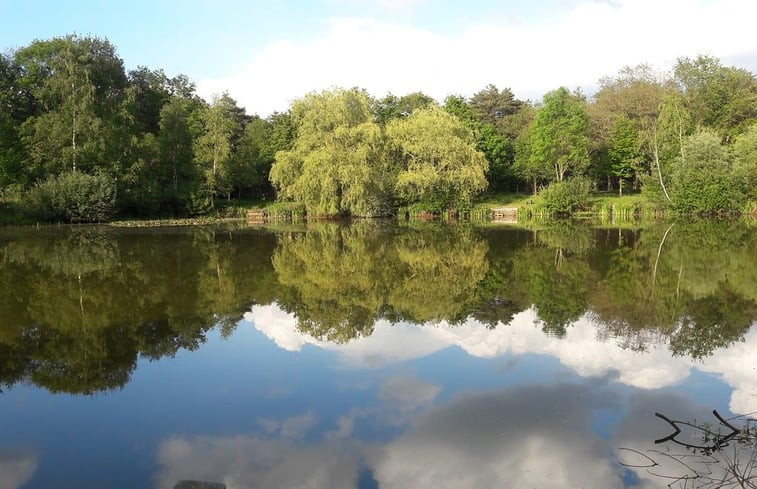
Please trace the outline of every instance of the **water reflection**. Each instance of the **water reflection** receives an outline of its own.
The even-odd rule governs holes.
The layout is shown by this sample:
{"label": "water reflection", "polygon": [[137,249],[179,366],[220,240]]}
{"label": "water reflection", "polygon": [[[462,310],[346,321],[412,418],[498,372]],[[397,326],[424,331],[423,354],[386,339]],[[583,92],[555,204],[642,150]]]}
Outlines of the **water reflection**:
{"label": "water reflection", "polygon": [[654,487],[685,488],[757,488],[757,475],[753,472],[757,464],[757,434],[755,430],[755,420],[746,416],[735,416],[725,419],[716,409],[708,417],[681,419],[672,419],[659,412],[655,415],[667,424],[669,434],[654,441],[654,448],[647,449],[626,447],[618,449],[621,465],[633,471],[639,478],[643,478]]}
{"label": "water reflection", "polygon": [[533,310],[518,314],[507,326],[493,329],[473,319],[457,325],[442,323],[429,327],[407,323],[391,324],[385,321],[379,322],[375,332],[370,338],[362,338],[345,345],[316,338],[298,329],[296,318],[275,306],[254,306],[246,318],[281,348],[291,351],[299,351],[306,345],[313,345],[339,354],[346,365],[361,368],[375,368],[428,356],[449,347],[458,347],[473,357],[492,358],[508,354],[519,355],[532,354],[545,355],[556,359],[582,377],[611,378],[620,383],[642,389],[656,389],[674,385],[690,376],[695,370],[717,374],[732,387],[730,409],[737,413],[749,413],[757,411],[757,378],[753,361],[757,356],[757,328],[752,329],[738,344],[720,350],[707,359],[671,356],[663,344],[649,342],[643,351],[627,348],[623,338],[597,339],[597,325],[588,314],[574,324],[562,338],[547,337],[534,326],[537,316]]}
{"label": "water reflection", "polygon": [[0,487],[172,487],[181,479],[223,482],[229,487],[554,487],[665,487],[651,473],[618,465],[618,447],[642,447],[668,433],[652,413],[658,411],[682,420],[709,419],[713,408],[727,415],[757,412],[757,334],[756,231],[738,222],[676,222],[641,228],[603,229],[566,224],[528,229],[368,221],[259,229],[117,230],[97,227],[0,230],[0,414],[5,449],[0,448]]}
{"label": "water reflection", "polygon": [[204,229],[119,231],[105,228],[69,228],[2,232],[0,243],[0,386],[27,380],[55,392],[89,393],[122,387],[128,381],[139,356],[156,359],[199,346],[213,326],[230,335],[251,304],[275,304],[295,318],[298,332],[323,342],[346,343],[375,334],[376,325],[403,323],[461,325],[473,320],[495,329],[508,328],[518,315],[528,314],[546,334],[564,338],[578,325],[590,320],[595,336],[622,338],[624,347],[645,352],[661,341],[676,355],[702,359],[743,339],[757,315],[757,231],[743,223],[723,221],[678,222],[639,229],[602,229],[564,224],[529,231],[433,224],[404,226],[372,221],[346,225],[334,223],[266,231]]}
{"label": "water reflection", "polygon": [[18,451],[10,450],[0,447],[0,489],[18,489],[31,479],[37,467],[37,459],[34,455]]}

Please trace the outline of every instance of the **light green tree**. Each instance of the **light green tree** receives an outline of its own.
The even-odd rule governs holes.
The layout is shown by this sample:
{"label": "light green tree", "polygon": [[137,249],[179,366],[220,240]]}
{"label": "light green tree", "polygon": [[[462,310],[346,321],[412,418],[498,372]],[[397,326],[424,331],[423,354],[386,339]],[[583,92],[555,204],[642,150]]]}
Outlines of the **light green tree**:
{"label": "light green tree", "polygon": [[462,124],[460,120],[438,107],[430,107],[425,109],[418,109],[407,119],[396,119],[388,124],[386,130],[392,144],[399,148],[402,156],[402,163],[395,185],[399,197],[408,203],[421,202],[438,211],[469,206],[473,197],[487,188],[486,173],[489,167],[486,157],[477,149],[473,132]]}
{"label": "light green tree", "polygon": [[680,157],[675,160],[671,180],[671,198],[677,210],[686,213],[709,213],[738,211],[746,198],[742,181],[734,174],[727,148],[721,145],[719,136],[713,129],[701,129],[685,139],[682,149],[687,158]]}
{"label": "light green tree", "polygon": [[748,197],[757,203],[757,123],[748,128],[745,132],[737,137],[731,147],[733,163],[733,173],[741,180],[748,192]]}
{"label": "light green tree", "polygon": [[279,199],[292,200],[305,204],[307,212],[312,215],[327,215],[348,214],[360,216],[374,216],[388,214],[391,192],[392,166],[382,128],[374,122],[370,98],[366,93],[358,89],[348,90],[339,88],[317,93],[311,93],[293,103],[291,113],[297,136],[291,149],[277,152],[270,174],[270,180],[277,190]]}

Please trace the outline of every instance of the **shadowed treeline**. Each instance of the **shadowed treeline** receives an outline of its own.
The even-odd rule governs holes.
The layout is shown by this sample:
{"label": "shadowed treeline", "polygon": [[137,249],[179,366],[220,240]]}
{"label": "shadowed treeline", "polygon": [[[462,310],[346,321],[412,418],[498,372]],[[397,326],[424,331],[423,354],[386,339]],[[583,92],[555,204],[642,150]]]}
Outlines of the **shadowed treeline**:
{"label": "shadowed treeline", "polygon": [[534,230],[424,223],[399,226],[382,220],[351,223],[322,223],[260,231],[251,229],[121,230],[93,227],[11,231],[0,232],[0,385],[30,382],[56,392],[89,393],[125,386],[140,356],[153,360],[199,346],[214,326],[229,335],[252,304],[276,304],[296,317],[300,331],[335,343],[370,335],[377,320],[456,324],[472,319],[490,328],[507,327],[515,314],[533,307],[543,332],[562,337],[579,318],[595,322],[599,336],[621,336],[630,348],[643,349],[651,342],[665,341],[674,354],[701,358],[742,338],[757,317],[757,233],[746,223],[730,221],[702,221],[667,223],[639,229],[599,229],[564,222]]}

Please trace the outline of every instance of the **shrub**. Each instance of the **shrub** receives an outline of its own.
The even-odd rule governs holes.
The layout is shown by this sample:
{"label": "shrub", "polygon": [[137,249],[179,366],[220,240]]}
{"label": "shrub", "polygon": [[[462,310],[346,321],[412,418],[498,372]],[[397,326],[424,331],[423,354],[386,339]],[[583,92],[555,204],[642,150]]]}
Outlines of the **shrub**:
{"label": "shrub", "polygon": [[541,191],[540,195],[543,200],[543,205],[549,212],[559,214],[569,214],[584,209],[588,206],[592,184],[590,180],[584,177],[573,177],[566,180],[552,183],[548,187]]}
{"label": "shrub", "polygon": [[63,221],[75,223],[90,222],[103,222],[112,218],[115,212],[116,202],[115,187],[112,181],[106,175],[90,175],[75,171],[61,174],[36,184],[26,195],[26,204],[29,211],[34,217],[49,221]]}
{"label": "shrub", "polygon": [[685,139],[684,146],[686,159],[678,158],[675,162],[672,174],[671,197],[677,211],[683,213],[710,213],[737,212],[746,204],[747,197],[746,180],[733,170],[727,149],[722,146],[718,135],[710,130],[703,129]]}

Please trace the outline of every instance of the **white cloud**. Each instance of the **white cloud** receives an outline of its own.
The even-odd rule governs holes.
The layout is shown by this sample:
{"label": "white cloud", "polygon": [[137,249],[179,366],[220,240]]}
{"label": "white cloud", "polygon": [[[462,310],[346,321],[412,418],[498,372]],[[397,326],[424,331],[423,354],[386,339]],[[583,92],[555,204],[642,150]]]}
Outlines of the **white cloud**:
{"label": "white cloud", "polygon": [[[713,2],[694,0],[620,0],[615,2],[586,1],[573,5],[560,14],[534,20],[513,22],[513,15],[503,15],[483,23],[466,25],[454,34],[444,34],[412,25],[369,18],[334,18],[320,36],[299,42],[283,39],[272,42],[260,51],[240,54],[249,57],[242,70],[224,78],[199,80],[198,91],[204,96],[226,90],[250,111],[264,115],[276,110],[286,110],[290,101],[310,91],[337,86],[361,86],[377,97],[389,91],[400,94],[421,90],[440,100],[450,93],[471,94],[489,83],[511,87],[520,98],[536,98],[559,85],[593,87],[600,77],[613,74],[625,65],[647,62],[661,68],[669,68],[677,57],[704,53],[748,63],[746,68],[757,68],[757,37],[752,35],[752,19],[757,18],[757,3],[747,0],[724,0]],[[408,6],[413,0],[380,0],[384,4]]]}
{"label": "white cloud", "polygon": [[673,357],[663,343],[648,343],[646,351],[640,352],[624,348],[622,340],[610,338],[603,340],[597,339],[597,329],[587,314],[568,328],[565,338],[547,337],[535,324],[537,317],[533,310],[527,310],[514,316],[510,324],[491,329],[472,319],[460,325],[451,326],[447,323],[417,325],[405,322],[393,325],[383,320],[377,321],[372,335],[360,338],[345,344],[337,344],[317,339],[298,331],[296,318],[274,304],[265,306],[254,306],[244,318],[284,349],[296,351],[306,344],[337,352],[346,364],[354,367],[371,368],[427,356],[448,347],[456,346],[475,357],[492,358],[506,354],[542,354],[556,358],[564,365],[584,377],[602,377],[613,375],[618,382],[642,389],[655,389],[673,385],[687,378],[694,368],[718,375],[733,388],[730,407],[733,412],[745,414],[757,411],[757,367],[753,360],[757,355],[757,327],[753,327],[745,336],[745,341],[715,352],[707,359],[697,361],[684,357]]}

